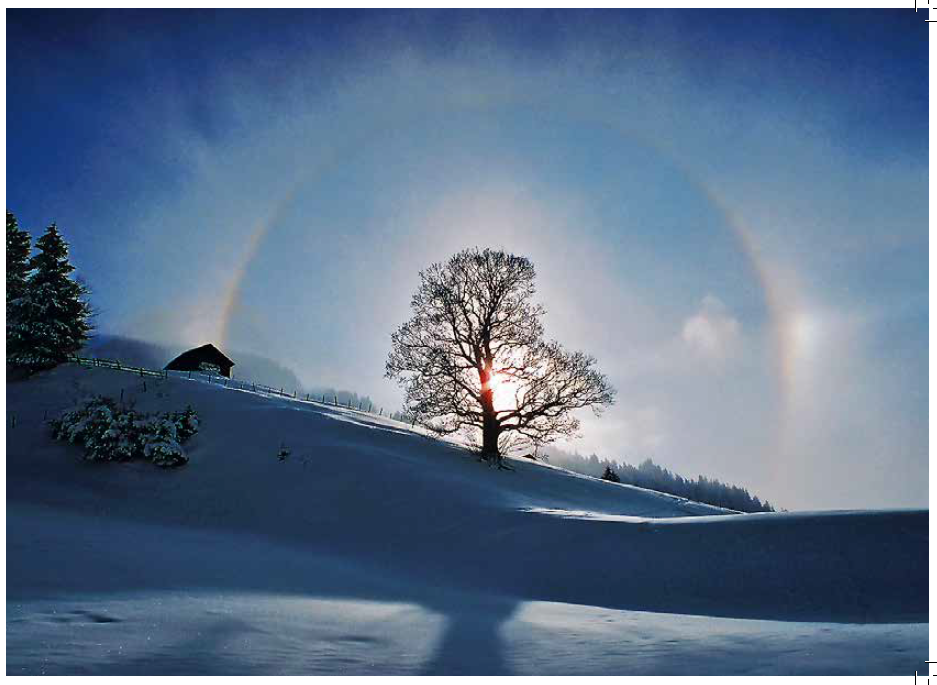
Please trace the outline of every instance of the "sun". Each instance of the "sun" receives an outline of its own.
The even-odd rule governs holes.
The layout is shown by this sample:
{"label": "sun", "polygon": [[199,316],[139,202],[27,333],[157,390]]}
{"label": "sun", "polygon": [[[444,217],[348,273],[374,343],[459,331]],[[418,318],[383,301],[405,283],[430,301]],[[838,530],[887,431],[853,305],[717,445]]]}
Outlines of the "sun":
{"label": "sun", "polygon": [[518,388],[517,384],[508,376],[499,372],[495,372],[491,377],[489,382],[492,390],[492,398],[495,411],[510,411],[516,408],[517,404],[517,399],[516,395]]}

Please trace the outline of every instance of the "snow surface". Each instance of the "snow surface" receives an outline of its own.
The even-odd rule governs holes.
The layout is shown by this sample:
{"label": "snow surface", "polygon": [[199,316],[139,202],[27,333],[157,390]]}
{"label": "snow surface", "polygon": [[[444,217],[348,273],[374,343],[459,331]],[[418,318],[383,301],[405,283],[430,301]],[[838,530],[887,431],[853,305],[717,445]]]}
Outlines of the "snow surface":
{"label": "snow surface", "polygon": [[[464,449],[420,435],[389,419],[181,378],[143,380],[125,372],[68,366],[7,387],[7,411],[17,418],[7,443],[7,673],[156,673],[881,674],[914,674],[927,654],[927,511],[816,512],[728,515],[716,508],[633,487],[604,482],[518,458],[511,473],[489,468]],[[161,470],[148,463],[82,463],[79,448],[51,441],[43,422],[92,392],[120,396],[146,412],[196,408],[202,428],[186,445],[191,461],[183,469]],[[276,457],[282,445],[291,451],[285,462]]]}

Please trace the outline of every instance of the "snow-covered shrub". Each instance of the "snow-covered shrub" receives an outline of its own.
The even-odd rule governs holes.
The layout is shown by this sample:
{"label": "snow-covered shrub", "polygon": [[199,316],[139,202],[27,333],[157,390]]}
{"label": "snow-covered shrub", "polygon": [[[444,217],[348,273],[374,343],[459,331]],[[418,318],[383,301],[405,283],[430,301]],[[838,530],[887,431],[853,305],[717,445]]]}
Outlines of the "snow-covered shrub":
{"label": "snow-covered shrub", "polygon": [[83,406],[66,412],[60,417],[50,422],[54,438],[74,444],[80,444],[86,447],[85,458],[92,461],[113,459],[106,451],[108,442],[116,442],[119,430],[116,422],[119,412],[114,401],[105,397],[94,397]]}
{"label": "snow-covered shrub", "polygon": [[[189,419],[178,419],[177,416],[184,413],[175,413],[154,416],[148,423],[147,439],[144,449],[144,456],[155,464],[162,467],[173,467],[187,463],[188,458],[178,441],[186,439],[179,435],[177,420],[188,430]],[[193,416],[197,430],[197,419],[192,411]]]}
{"label": "snow-covered shrub", "polygon": [[145,458],[162,467],[173,467],[186,463],[188,458],[181,444],[197,432],[199,424],[195,411],[189,406],[183,411],[150,415],[117,405],[115,401],[106,397],[94,397],[78,408],[65,412],[58,418],[50,421],[53,438],[84,446],[84,458],[89,461],[126,461],[137,458]]}
{"label": "snow-covered shrub", "polygon": [[188,462],[188,457],[179,443],[173,440],[159,439],[148,441],[144,448],[144,455],[159,467],[173,467],[182,465]]}
{"label": "snow-covered shrub", "polygon": [[198,421],[194,411],[190,408],[185,412],[158,414],[137,422],[138,429],[137,438],[138,452],[158,466],[165,467],[174,467],[187,463],[188,457],[181,445],[198,431]]}
{"label": "snow-covered shrub", "polygon": [[176,432],[179,440],[183,442],[198,432],[199,425],[199,421],[196,413],[190,405],[183,412],[173,412],[171,416],[176,426]]}

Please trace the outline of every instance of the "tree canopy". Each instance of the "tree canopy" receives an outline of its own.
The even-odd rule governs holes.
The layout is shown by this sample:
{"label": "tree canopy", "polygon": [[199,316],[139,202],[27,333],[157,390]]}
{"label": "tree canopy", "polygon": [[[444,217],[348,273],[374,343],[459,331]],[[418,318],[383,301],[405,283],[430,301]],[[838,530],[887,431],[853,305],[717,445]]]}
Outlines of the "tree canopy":
{"label": "tree canopy", "polygon": [[434,264],[420,273],[420,284],[411,301],[412,317],[392,334],[392,346],[385,372],[405,389],[405,408],[419,423],[441,434],[462,432],[481,437],[482,455],[498,461],[507,448],[523,443],[538,445],[576,434],[580,424],[573,411],[590,407],[596,414],[613,403],[615,392],[604,375],[596,369],[596,359],[581,352],[568,352],[558,342],[545,340],[542,322],[544,308],[532,300],[535,294],[535,269],[529,259],[501,251],[473,248],[457,253],[446,262]]}

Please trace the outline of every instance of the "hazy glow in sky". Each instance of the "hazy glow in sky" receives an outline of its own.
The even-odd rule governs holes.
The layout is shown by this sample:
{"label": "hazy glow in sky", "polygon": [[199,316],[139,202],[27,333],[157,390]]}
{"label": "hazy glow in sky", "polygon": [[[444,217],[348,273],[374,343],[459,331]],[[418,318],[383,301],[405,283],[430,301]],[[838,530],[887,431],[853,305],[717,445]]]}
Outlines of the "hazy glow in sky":
{"label": "hazy glow in sky", "polygon": [[405,319],[419,269],[469,245],[500,247],[529,256],[536,264],[548,335],[594,354],[619,390],[619,403],[598,420],[584,415],[584,437],[571,447],[635,462],[648,456],[685,475],[703,474],[741,484],[787,508],[927,505],[927,274],[927,28],[905,12],[357,13],[47,13],[10,10],[8,14],[8,205],[33,232],[55,219],[72,241],[75,263],[94,289],[101,330],[184,345],[211,341],[272,357],[295,369],[305,382],[352,388],[393,407],[401,398],[382,374],[392,329]]}

